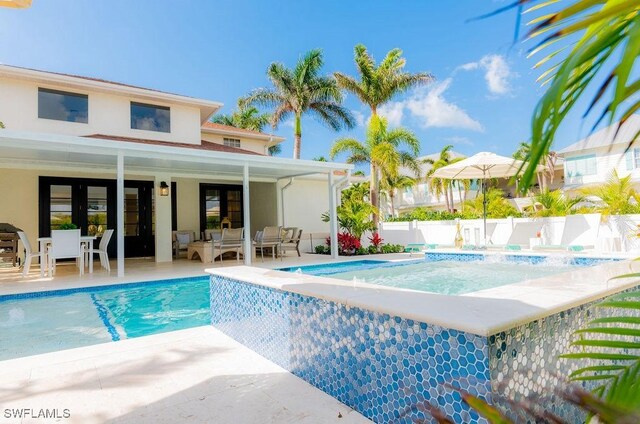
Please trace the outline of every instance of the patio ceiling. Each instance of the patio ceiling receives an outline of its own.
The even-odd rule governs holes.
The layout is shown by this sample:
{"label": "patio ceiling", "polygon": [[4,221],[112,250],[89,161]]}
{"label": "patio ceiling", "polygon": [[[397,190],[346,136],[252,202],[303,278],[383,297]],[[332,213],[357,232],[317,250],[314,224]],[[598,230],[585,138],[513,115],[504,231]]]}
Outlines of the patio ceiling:
{"label": "patio ceiling", "polygon": [[346,164],[314,161],[210,151],[168,146],[148,145],[137,143],[62,135],[20,132],[8,130],[0,130],[0,167],[21,168],[90,168],[97,171],[115,172],[117,154],[123,154],[125,173],[150,174],[160,172],[178,176],[222,176],[242,178],[244,165],[249,166],[251,179],[274,180],[282,178],[316,174],[325,174],[352,169],[354,165]]}

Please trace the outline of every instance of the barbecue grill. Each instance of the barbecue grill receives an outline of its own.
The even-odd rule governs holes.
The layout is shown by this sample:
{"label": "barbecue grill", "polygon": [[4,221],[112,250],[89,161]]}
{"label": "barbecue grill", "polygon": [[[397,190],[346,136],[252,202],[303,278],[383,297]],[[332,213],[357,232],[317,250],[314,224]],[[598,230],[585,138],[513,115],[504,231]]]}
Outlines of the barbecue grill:
{"label": "barbecue grill", "polygon": [[19,237],[17,233],[20,229],[10,224],[4,223],[0,223],[0,260],[4,261],[9,259],[14,267],[19,264],[18,255],[18,243]]}

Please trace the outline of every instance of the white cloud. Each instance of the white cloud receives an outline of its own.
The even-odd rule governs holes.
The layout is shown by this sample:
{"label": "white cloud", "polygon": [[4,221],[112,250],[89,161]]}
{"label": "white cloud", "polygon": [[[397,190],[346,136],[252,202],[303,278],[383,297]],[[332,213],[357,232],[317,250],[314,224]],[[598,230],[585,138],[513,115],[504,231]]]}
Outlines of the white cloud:
{"label": "white cloud", "polygon": [[461,108],[455,104],[451,103],[444,98],[444,94],[452,82],[452,78],[448,78],[433,85],[427,89],[420,89],[416,91],[413,97],[406,101],[406,106],[413,116],[418,118],[424,127],[438,127],[461,128],[482,132],[484,130],[480,122],[472,118]]}
{"label": "white cloud", "polygon": [[455,145],[462,145],[473,146],[474,144],[469,138],[460,136],[450,136],[452,137],[448,137],[444,138],[444,140]]}
{"label": "white cloud", "polygon": [[479,69],[483,70],[485,79],[490,93],[497,95],[505,95],[511,92],[510,80],[517,75],[512,72],[504,56],[495,54],[484,55],[478,62],[472,62],[462,65],[457,68],[459,70],[469,71]]}
{"label": "white cloud", "polygon": [[400,126],[403,117],[405,104],[402,102],[391,102],[378,107],[378,114],[386,118],[389,126],[392,127],[396,127]]}
{"label": "white cloud", "polygon": [[351,111],[355,119],[356,123],[357,126],[361,127],[365,126],[365,122],[366,122],[364,114],[362,112],[355,110],[353,110]]}

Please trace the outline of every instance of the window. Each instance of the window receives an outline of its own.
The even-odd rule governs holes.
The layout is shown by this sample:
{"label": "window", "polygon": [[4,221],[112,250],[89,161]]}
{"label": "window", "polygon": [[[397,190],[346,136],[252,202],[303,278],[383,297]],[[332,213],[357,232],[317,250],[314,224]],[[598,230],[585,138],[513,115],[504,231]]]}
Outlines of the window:
{"label": "window", "polygon": [[631,170],[640,168],[640,148],[633,148],[625,153],[626,169],[630,171]]}
{"label": "window", "polygon": [[165,107],[133,102],[131,102],[131,128],[135,129],[160,132],[170,132],[170,107]]}
{"label": "window", "polygon": [[240,139],[226,138],[224,138],[223,141],[224,141],[224,145],[227,146],[231,147],[240,148],[241,147],[241,143]]}
{"label": "window", "polygon": [[570,158],[566,158],[564,169],[565,167],[565,177],[568,178],[584,176],[595,175],[597,172],[597,168],[596,155],[585,155],[587,156],[582,156]]}
{"label": "window", "polygon": [[88,123],[88,96],[80,94],[66,92],[41,88],[38,88],[38,118],[83,123]]}

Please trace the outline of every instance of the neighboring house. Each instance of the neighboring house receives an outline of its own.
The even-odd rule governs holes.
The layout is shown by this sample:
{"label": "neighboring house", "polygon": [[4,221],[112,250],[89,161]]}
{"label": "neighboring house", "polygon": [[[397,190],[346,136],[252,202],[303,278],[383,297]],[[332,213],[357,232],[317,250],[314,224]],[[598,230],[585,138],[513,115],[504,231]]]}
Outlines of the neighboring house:
{"label": "neighboring house", "polygon": [[[218,226],[226,216],[233,226],[249,228],[249,237],[268,225],[298,226],[309,232],[329,232],[329,225],[321,221],[320,215],[330,209],[328,182],[334,181],[334,190],[351,165],[271,157],[265,154],[269,147],[285,140],[281,137],[211,123],[209,118],[222,107],[221,103],[92,78],[0,65],[0,116],[6,127],[0,133],[0,222],[8,222],[25,230],[35,247],[37,237],[47,236],[62,223],[73,222],[85,233],[100,235],[107,228],[121,229],[109,246],[114,256],[121,244],[126,257],[154,257],[159,262],[172,260],[172,230],[191,230],[199,237],[204,229]],[[299,197],[284,195],[282,188],[294,178],[286,193],[305,193]]]}
{"label": "neighboring house", "polygon": [[564,159],[564,189],[571,191],[586,185],[591,185],[605,182],[613,170],[617,171],[620,177],[631,175],[634,182],[640,182],[640,146],[636,142],[628,149],[630,143],[640,130],[640,115],[632,115],[621,127],[616,136],[615,125],[602,129],[583,139],[564,148],[557,153]]}

